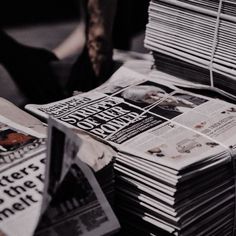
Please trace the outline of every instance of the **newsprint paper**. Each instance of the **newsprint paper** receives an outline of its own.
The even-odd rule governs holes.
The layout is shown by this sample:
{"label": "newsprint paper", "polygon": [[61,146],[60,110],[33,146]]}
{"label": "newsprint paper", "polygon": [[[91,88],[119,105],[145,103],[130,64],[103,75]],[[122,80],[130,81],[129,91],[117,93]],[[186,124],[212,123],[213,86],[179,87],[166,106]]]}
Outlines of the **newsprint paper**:
{"label": "newsprint paper", "polygon": [[42,198],[46,154],[45,135],[40,134],[24,126],[21,126],[1,116],[0,117],[0,230],[4,232],[3,235],[15,236],[22,235],[27,236],[32,235],[37,224],[40,214],[40,210]]}
{"label": "newsprint paper", "polygon": [[[226,147],[233,146],[235,141],[234,139],[236,118],[236,105],[221,100],[195,94],[179,88],[167,81],[160,79],[156,80],[151,77],[145,76],[127,68],[123,67],[113,75],[116,79],[111,78],[111,82],[106,84],[95,90],[87,93],[83,93],[57,102],[43,105],[27,105],[26,109],[44,118],[51,116],[59,120],[63,123],[75,129],[82,130],[97,138],[102,142],[106,142],[119,149],[125,150],[140,155],[145,158],[172,168],[179,170],[219,151],[224,151]],[[161,149],[163,157],[156,155],[154,149]],[[214,141],[218,144],[213,145]]]}
{"label": "newsprint paper", "polygon": [[108,235],[113,233],[119,229],[119,223],[103,193],[91,169],[84,163],[80,159],[80,150],[83,140],[71,129],[54,120],[49,119],[49,137],[48,154],[49,158],[47,163],[46,176],[42,209],[43,215],[36,231],[36,235],[84,235],[92,236],[103,235]]}
{"label": "newsprint paper", "polygon": [[[46,157],[46,136],[24,126],[19,125],[9,120],[4,117],[0,116],[0,236],[17,236],[22,235],[26,236],[37,235],[75,235],[107,235],[119,229],[119,224],[111,208],[95,178],[91,169],[79,159],[78,155],[81,151],[80,148],[85,139],[81,139],[70,130],[63,126],[52,121],[49,126],[49,144],[47,158]],[[97,166],[93,163],[90,165],[101,169],[101,165]]]}
{"label": "newsprint paper", "polygon": [[114,75],[110,82],[95,90],[53,103],[42,105],[27,105],[29,110],[45,118],[52,116],[65,125],[77,130],[81,130],[88,133],[101,143],[110,145],[117,150],[116,161],[114,166],[116,173],[116,196],[118,212],[122,224],[133,228],[130,232],[143,232],[155,235],[179,235],[183,236],[196,235],[232,235],[234,217],[235,193],[234,173],[232,164],[235,157],[236,143],[236,105],[217,99],[189,92],[176,86],[172,82],[143,75],[122,66]]}

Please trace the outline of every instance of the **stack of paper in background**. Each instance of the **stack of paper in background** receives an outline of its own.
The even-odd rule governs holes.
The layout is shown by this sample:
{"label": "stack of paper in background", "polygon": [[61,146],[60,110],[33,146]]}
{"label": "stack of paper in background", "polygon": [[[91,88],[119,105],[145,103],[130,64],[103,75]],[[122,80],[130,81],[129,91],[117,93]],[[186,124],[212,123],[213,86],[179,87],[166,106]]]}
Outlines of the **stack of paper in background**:
{"label": "stack of paper in background", "polygon": [[155,64],[157,69],[180,77],[195,82],[216,87],[233,94],[236,92],[236,12],[236,2],[232,0],[151,0],[149,11],[149,21],[146,31],[145,46],[152,51],[155,59]]}

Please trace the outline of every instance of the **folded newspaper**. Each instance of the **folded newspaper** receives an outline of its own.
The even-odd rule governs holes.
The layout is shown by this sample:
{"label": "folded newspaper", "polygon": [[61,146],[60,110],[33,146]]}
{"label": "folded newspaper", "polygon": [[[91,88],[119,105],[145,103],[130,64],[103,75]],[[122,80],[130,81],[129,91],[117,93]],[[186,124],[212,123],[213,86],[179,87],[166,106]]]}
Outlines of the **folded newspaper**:
{"label": "folded newspaper", "polygon": [[122,225],[128,232],[147,233],[157,235],[231,235],[234,229],[235,183],[234,177],[235,173],[234,161],[236,142],[236,105],[221,100],[195,94],[179,88],[172,82],[143,75],[125,67],[121,67],[113,76],[110,81],[98,89],[56,102],[43,105],[26,105],[27,109],[44,118],[55,117],[59,122],[76,130],[86,132],[103,145],[111,145],[117,150],[115,166],[116,176],[116,205]]}
{"label": "folded newspaper", "polygon": [[0,233],[2,230],[4,236],[16,236],[21,235],[28,236],[32,235],[39,219],[42,200],[42,196],[44,177],[46,152],[45,138],[46,136],[31,129],[13,122],[5,117],[0,116]]}
{"label": "folded newspaper", "polygon": [[[54,120],[49,120],[49,141],[47,153],[48,157],[45,182],[42,210],[42,217],[34,235],[86,235],[90,236],[105,235],[109,235],[115,232],[119,229],[119,223],[116,217],[92,171],[85,163],[81,161],[84,154],[83,150],[83,140],[71,129]],[[93,151],[87,150],[86,157],[93,155]],[[106,182],[112,182],[111,176],[107,176],[110,180]]]}
{"label": "folded newspaper", "polygon": [[[107,200],[108,199],[112,203],[114,191],[114,175],[111,169],[112,164],[111,160],[114,155],[114,151],[110,148],[99,145],[87,135],[80,134],[80,137],[74,134],[74,131],[53,121],[50,122],[49,130],[48,149],[48,154],[46,159],[46,142],[45,125],[35,118],[24,112],[6,100],[1,99],[0,107],[2,107],[0,119],[0,236],[15,236],[22,235],[26,236],[37,235],[64,235],[69,232],[73,235],[103,235],[111,234],[119,229],[119,224]],[[90,151],[86,153],[90,157],[85,159],[85,148],[90,147]],[[101,161],[97,158],[102,156]],[[45,169],[47,170],[45,178]]]}

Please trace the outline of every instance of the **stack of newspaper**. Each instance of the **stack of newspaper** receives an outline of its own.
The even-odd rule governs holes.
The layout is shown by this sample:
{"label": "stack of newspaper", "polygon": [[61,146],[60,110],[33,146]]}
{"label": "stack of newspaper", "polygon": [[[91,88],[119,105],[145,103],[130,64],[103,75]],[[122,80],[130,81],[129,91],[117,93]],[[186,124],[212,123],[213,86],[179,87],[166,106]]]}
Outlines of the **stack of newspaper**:
{"label": "stack of newspaper", "polygon": [[231,235],[233,229],[235,198],[234,165],[234,156],[236,145],[236,106],[220,100],[194,94],[179,88],[165,80],[158,80],[145,76],[125,67],[121,67],[113,76],[110,81],[94,91],[82,94],[54,103],[42,105],[27,105],[27,109],[42,117],[54,116],[60,123],[79,131],[86,132],[101,145],[112,146],[116,152],[115,170],[117,175],[116,190],[117,202],[116,206],[122,224],[127,230],[159,235]]}
{"label": "stack of newspaper", "polygon": [[221,89],[233,94],[236,92],[236,82],[235,78],[236,74],[236,56],[235,52],[236,44],[236,2],[233,0],[216,0],[212,1],[208,0],[152,0],[149,9],[149,22],[147,26],[146,33],[145,44],[147,48],[153,51],[156,67],[158,69],[191,81],[193,81]]}
{"label": "stack of newspaper", "polygon": [[[231,159],[230,152],[219,144],[203,136],[192,133],[190,137],[190,132],[179,127],[171,128],[167,124],[155,132],[164,129],[170,129],[165,134],[164,130],[162,134],[168,136],[168,144],[158,144],[152,149],[147,150],[153,157],[123,152],[119,153],[115,167],[117,171],[117,200],[119,207],[120,219],[130,219],[131,216],[140,224],[124,221],[128,228],[132,226],[138,231],[150,232],[157,234],[166,235],[170,234],[177,235],[232,235],[234,224],[234,218],[235,190],[234,174],[232,164],[228,162]],[[199,155],[192,149],[203,149],[204,145],[218,146],[214,151],[205,149],[206,152]],[[165,146],[170,145],[171,142],[173,147],[169,147],[173,154],[168,155]],[[186,138],[177,134],[177,129],[181,129]],[[193,160],[187,160],[182,157],[184,152],[189,154],[184,156]],[[179,152],[174,154],[174,146]],[[163,158],[162,162],[158,159]],[[197,162],[196,157],[200,159]]]}

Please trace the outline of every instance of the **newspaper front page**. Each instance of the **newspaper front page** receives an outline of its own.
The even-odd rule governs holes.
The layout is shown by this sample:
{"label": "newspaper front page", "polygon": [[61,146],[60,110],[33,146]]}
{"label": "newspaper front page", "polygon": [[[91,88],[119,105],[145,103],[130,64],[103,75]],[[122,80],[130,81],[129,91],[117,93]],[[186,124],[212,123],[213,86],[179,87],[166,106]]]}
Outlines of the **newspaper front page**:
{"label": "newspaper front page", "polygon": [[40,209],[42,200],[46,153],[45,136],[30,129],[19,125],[1,116],[0,117],[0,229],[4,232],[3,235],[14,236],[23,235],[25,236],[32,235],[37,224],[40,214]]}
{"label": "newspaper front page", "polygon": [[[127,68],[123,68],[117,71],[115,75],[116,79],[111,79],[111,83],[90,92],[81,94],[55,103],[43,105],[28,105],[27,108],[33,112],[46,117],[50,115],[60,120],[65,124],[77,129],[83,130],[96,137],[102,141],[106,141],[121,150],[133,153],[168,167],[179,170],[207,156],[211,156],[219,152],[225,152],[229,145],[234,145],[234,139],[231,135],[235,133],[235,118],[236,110],[235,105],[216,99],[191,93],[178,88],[171,83],[160,78],[158,81],[150,77],[135,72]],[[68,107],[68,101],[76,101],[84,101],[71,107]]]}

